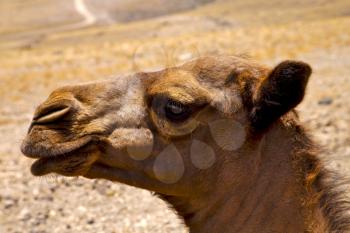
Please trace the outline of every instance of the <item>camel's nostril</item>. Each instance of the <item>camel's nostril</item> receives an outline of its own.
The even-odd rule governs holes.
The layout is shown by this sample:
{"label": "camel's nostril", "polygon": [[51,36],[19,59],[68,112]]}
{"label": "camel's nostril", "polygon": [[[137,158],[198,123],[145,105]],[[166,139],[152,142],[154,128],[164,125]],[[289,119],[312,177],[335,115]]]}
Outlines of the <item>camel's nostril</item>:
{"label": "camel's nostril", "polygon": [[57,107],[49,109],[47,109],[43,111],[38,113],[33,119],[33,121],[34,123],[43,124],[52,122],[61,118],[69,112],[71,108],[67,106],[63,106],[61,107]]}

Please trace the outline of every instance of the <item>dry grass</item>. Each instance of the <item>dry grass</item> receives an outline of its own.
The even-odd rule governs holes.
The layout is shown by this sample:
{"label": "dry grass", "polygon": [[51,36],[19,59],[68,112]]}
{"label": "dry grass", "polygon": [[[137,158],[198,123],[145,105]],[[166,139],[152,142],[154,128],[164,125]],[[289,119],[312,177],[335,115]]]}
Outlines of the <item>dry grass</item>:
{"label": "dry grass", "polygon": [[[80,81],[102,78],[113,74],[134,71],[141,70],[151,67],[164,67],[181,61],[183,57],[187,57],[217,53],[235,54],[240,53],[246,53],[259,60],[273,60],[277,58],[295,58],[298,54],[310,52],[319,48],[326,49],[350,45],[350,34],[345,33],[350,26],[350,17],[339,17],[337,18],[303,22],[293,22],[286,24],[244,27],[233,29],[228,28],[220,31],[206,32],[193,32],[176,36],[164,36],[150,39],[146,38],[128,40],[127,38],[116,41],[110,38],[97,44],[94,40],[76,44],[57,43],[59,35],[54,36],[47,40],[44,44],[32,49],[24,49],[3,51],[0,56],[0,79],[3,84],[0,88],[0,97],[9,101],[23,98],[26,93],[41,86],[47,90],[63,82]],[[8,94],[8,87],[13,91]],[[81,34],[87,33],[83,30]]]}
{"label": "dry grass", "polygon": [[28,0],[24,1],[18,0],[1,0],[0,5],[0,32],[1,36],[13,33],[28,32],[46,27],[59,26],[80,21],[82,17],[72,8],[73,4],[71,0],[62,0],[58,1],[54,0]]}

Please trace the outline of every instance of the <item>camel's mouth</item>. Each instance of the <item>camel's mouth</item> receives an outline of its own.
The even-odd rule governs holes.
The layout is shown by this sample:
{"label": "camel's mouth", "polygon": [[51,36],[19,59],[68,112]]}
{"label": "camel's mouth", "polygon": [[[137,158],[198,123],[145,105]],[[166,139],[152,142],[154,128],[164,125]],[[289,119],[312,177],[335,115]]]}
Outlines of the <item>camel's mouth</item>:
{"label": "camel's mouth", "polygon": [[86,145],[76,150],[63,154],[55,156],[49,157],[45,157],[39,158],[35,160],[31,167],[31,173],[36,176],[41,176],[45,175],[49,173],[56,173],[67,176],[75,176],[84,175],[89,169],[93,163],[97,160],[98,156],[98,151],[94,148],[95,146]]}
{"label": "camel's mouth", "polygon": [[36,176],[42,176],[52,172],[68,176],[72,176],[83,175],[89,167],[97,158],[97,148],[94,136],[86,136],[73,140],[69,141],[57,140],[62,138],[57,138],[58,132],[44,129],[42,133],[38,130],[32,130],[27,136],[23,142],[21,148],[23,154],[27,157],[36,159],[31,168],[31,173]]}

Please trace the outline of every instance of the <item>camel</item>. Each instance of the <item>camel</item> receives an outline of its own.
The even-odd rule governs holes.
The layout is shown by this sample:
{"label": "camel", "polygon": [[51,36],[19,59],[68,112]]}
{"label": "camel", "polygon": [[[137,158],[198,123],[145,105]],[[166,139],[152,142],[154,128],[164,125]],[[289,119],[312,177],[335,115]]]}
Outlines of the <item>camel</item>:
{"label": "camel", "polygon": [[65,176],[81,176],[91,179],[106,179],[149,190],[171,205],[192,233],[234,232],[247,233],[270,233],[274,232],[293,233],[307,232],[317,233],[350,231],[349,204],[336,176],[326,167],[319,148],[306,128],[301,124],[295,107],[303,100],[307,83],[312,71],[309,65],[303,62],[290,60],[284,61],[271,68],[241,56],[206,56],[189,61],[181,65],[151,72],[141,72],[112,79],[76,85],[65,86],[55,90],[36,110],[27,135],[21,147],[23,154],[35,160],[31,167],[32,174],[38,177],[53,172]]}

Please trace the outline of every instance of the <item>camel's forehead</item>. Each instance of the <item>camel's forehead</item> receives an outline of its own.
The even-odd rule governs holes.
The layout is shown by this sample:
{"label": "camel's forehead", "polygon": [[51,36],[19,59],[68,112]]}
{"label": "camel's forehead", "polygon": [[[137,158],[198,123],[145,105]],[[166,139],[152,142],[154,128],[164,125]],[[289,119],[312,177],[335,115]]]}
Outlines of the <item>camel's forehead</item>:
{"label": "camel's forehead", "polygon": [[186,83],[189,85],[197,83],[204,83],[218,87],[223,85],[230,79],[235,82],[239,82],[238,78],[241,74],[245,73],[245,74],[249,73],[250,76],[258,78],[265,75],[268,71],[268,68],[248,59],[234,56],[223,56],[217,57],[213,56],[211,57],[202,57],[179,66],[165,69],[161,71],[153,73],[150,75],[155,82],[153,83],[165,83],[178,84],[180,85]]}
{"label": "camel's forehead", "polygon": [[156,72],[144,73],[146,96],[151,97],[159,95],[169,97],[184,103],[202,103],[207,102],[224,104],[226,106],[220,108],[225,109],[233,105],[240,105],[241,101],[238,100],[241,95],[242,87],[249,82],[255,82],[260,78],[267,74],[268,69],[258,64],[246,59],[238,57],[229,57],[204,57],[191,61],[179,66],[169,68]]}

